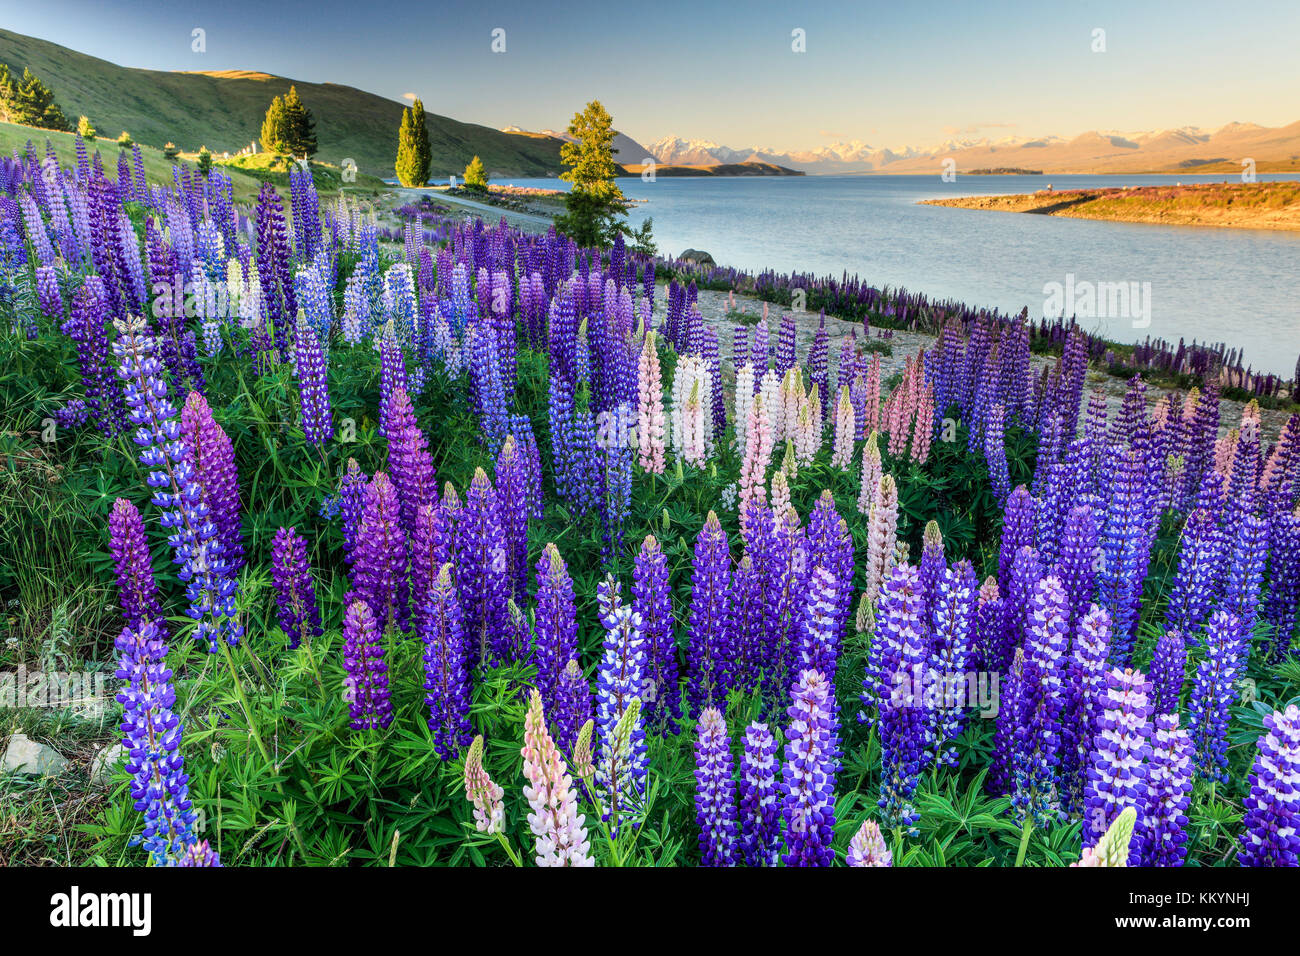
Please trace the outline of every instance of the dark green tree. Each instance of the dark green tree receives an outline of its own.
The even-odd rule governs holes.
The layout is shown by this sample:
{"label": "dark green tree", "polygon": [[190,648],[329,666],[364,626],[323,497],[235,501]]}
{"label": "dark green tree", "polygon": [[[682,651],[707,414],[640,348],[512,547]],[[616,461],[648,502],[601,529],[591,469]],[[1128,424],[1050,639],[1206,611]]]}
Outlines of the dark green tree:
{"label": "dark green tree", "polygon": [[300,99],[295,87],[291,87],[283,102],[286,119],[286,132],[288,152],[295,157],[306,160],[316,153],[318,148],[314,128],[314,122],[311,112]]}
{"label": "dark green tree", "polygon": [[399,141],[395,170],[400,183],[407,187],[422,186],[427,183],[431,166],[431,149],[425,124],[425,115],[422,101],[417,98],[411,107],[404,109],[399,135]]}
{"label": "dark green tree", "polygon": [[212,154],[206,146],[202,146],[198,152],[196,165],[199,172],[206,178],[210,175],[213,163]]}
{"label": "dark green tree", "polygon": [[15,81],[5,65],[0,64],[0,119],[13,123],[60,131],[70,131],[72,127],[59,105],[55,102],[53,92],[34,74],[25,67],[21,81]]}
{"label": "dark green tree", "polygon": [[566,197],[566,213],[555,220],[556,227],[580,245],[601,248],[609,246],[619,232],[626,231],[622,221],[630,205],[615,181],[616,167],[614,162],[612,143],[615,135],[610,115],[599,101],[591,101],[581,113],[576,113],[568,127],[569,134],[577,139],[561,146],[561,159],[568,168],[560,177],[573,185]]}
{"label": "dark green tree", "polygon": [[479,156],[475,155],[465,169],[463,178],[465,188],[478,192],[487,192],[488,184],[488,177],[484,165]]}

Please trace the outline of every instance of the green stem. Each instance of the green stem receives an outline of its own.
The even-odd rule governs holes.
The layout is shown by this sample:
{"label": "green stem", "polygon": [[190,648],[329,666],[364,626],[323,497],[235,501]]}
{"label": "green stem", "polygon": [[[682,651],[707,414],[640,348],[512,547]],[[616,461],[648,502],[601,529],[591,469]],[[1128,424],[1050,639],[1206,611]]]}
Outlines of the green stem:
{"label": "green stem", "polygon": [[1033,816],[1028,814],[1022,827],[1022,835],[1014,866],[1018,868],[1022,866],[1027,853],[1030,837],[1033,830]]}

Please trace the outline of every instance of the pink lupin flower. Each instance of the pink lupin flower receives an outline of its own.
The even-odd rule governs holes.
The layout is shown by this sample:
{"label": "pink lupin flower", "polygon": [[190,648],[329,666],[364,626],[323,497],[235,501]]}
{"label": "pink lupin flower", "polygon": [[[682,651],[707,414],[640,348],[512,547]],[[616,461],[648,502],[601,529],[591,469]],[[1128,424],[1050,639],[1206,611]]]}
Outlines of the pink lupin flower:
{"label": "pink lupin flower", "polygon": [[836,412],[836,424],[831,465],[846,471],[852,459],[855,430],[855,418],[850,396],[849,386],[845,385],[840,388],[840,397]]}
{"label": "pink lupin flower", "polygon": [[764,478],[773,447],[773,432],[767,413],[765,397],[761,391],[754,399],[750,407],[749,418],[746,431],[747,441],[739,479],[739,508],[742,515],[746,512],[746,505],[750,500],[766,501]]}
{"label": "pink lupin flower", "polygon": [[920,465],[924,465],[928,458],[933,434],[934,420],[934,395],[933,388],[927,384],[917,404],[911,448],[912,458]]}
{"label": "pink lupin flower", "polygon": [[464,771],[464,786],[467,799],[472,803],[476,827],[479,832],[491,834],[501,833],[504,829],[504,809],[503,800],[504,792],[501,787],[494,783],[483,766],[484,741],[482,735],[477,735],[466,753]]}
{"label": "pink lupin flower", "polygon": [[594,866],[584,816],[577,811],[577,795],[560,753],[547,729],[540,693],[533,688],[525,721],[524,745],[521,749],[524,774],[529,783],[522,789],[531,809],[527,819],[535,838],[536,864],[548,867],[577,866]]}
{"label": "pink lupin flower", "polygon": [[638,389],[638,461],[643,470],[656,474],[663,474],[665,467],[665,419],[660,365],[653,331],[647,331],[640,357]]}
{"label": "pink lupin flower", "polygon": [[881,357],[879,353],[872,353],[866,380],[866,404],[864,428],[868,434],[879,430],[881,426],[880,392],[881,380]]}
{"label": "pink lupin flower", "polygon": [[846,857],[846,864],[851,867],[892,867],[892,854],[886,844],[878,824],[872,820],[865,820],[850,842]]}
{"label": "pink lupin flower", "polygon": [[860,492],[857,502],[857,510],[864,515],[869,515],[876,500],[882,469],[881,458],[878,446],[878,432],[872,430],[863,446],[861,462],[861,479]]}
{"label": "pink lupin flower", "polygon": [[891,475],[885,474],[879,480],[874,504],[868,519],[868,540],[867,577],[865,591],[870,601],[875,602],[879,594],[881,583],[894,562],[897,542],[898,494],[896,483]]}
{"label": "pink lupin flower", "polygon": [[782,515],[791,503],[788,481],[784,469],[778,469],[773,475],[771,482],[771,506],[774,512]]}

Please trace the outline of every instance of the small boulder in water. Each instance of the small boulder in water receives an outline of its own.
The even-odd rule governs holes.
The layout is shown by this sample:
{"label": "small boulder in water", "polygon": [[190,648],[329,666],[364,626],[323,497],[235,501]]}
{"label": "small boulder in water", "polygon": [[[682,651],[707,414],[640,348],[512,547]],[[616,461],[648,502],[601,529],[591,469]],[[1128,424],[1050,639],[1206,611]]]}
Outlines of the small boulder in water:
{"label": "small boulder in water", "polygon": [[679,257],[679,261],[688,262],[703,266],[712,266],[716,265],[714,258],[708,253],[704,251],[693,249],[686,249]]}

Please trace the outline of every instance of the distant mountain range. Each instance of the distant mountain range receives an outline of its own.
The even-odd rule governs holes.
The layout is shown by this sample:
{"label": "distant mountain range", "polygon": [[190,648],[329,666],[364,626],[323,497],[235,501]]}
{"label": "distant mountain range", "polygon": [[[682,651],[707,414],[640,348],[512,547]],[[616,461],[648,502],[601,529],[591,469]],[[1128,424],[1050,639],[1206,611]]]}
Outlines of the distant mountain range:
{"label": "distant mountain range", "polygon": [[[337,164],[351,157],[363,173],[392,178],[403,103],[337,83],[311,83],[253,71],[171,72],[123,67],[50,42],[0,29],[0,60],[19,76],[29,66],[53,91],[64,112],[74,120],[86,114],[101,136],[114,139],[125,129],[140,143],[160,147],[170,141],[191,152],[204,145],[216,153],[238,151],[260,136],[261,121],[271,100],[294,85],[315,118],[320,160]],[[479,154],[491,176],[548,176],[560,172],[559,141],[553,137],[516,135],[426,112],[426,123],[433,153],[432,177],[460,174],[473,156]]]}
{"label": "distant mountain range", "polygon": [[661,164],[702,165],[766,162],[814,174],[883,173],[924,173],[941,171],[944,159],[953,159],[958,173],[976,169],[1016,167],[1039,169],[1047,173],[1110,173],[1224,171],[1241,169],[1241,160],[1253,158],[1259,171],[1275,168],[1300,170],[1300,121],[1277,129],[1246,123],[1232,123],[1213,131],[1192,127],[1138,133],[1090,132],[1068,139],[1061,137],[950,140],[928,148],[879,149],[856,139],[806,151],[784,152],[762,148],[735,149],[711,141],[665,137],[648,144],[649,153]]}

